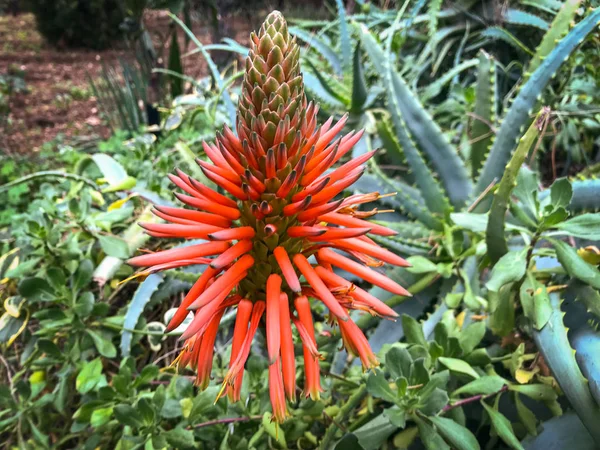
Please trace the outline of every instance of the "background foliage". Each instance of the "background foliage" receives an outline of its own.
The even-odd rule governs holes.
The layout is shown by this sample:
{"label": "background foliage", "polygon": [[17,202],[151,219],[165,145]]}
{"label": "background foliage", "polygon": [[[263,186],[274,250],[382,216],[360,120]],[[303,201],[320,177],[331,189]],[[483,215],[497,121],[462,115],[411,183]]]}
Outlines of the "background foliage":
{"label": "background foliage", "polygon": [[[152,275],[142,281],[128,279],[133,270],[122,262],[142,248],[161,248],[174,243],[146,237],[136,222],[158,220],[149,214],[151,205],[172,203],[171,187],[166,175],[178,166],[204,179],[193,158],[204,158],[201,142],[234,120],[240,74],[235,63],[219,67],[210,55],[219,50],[242,60],[246,47],[229,39],[204,46],[190,33],[185,11],[175,9],[176,32],[191,42],[188,51],[170,49],[168,69],[157,69],[138,58],[140,77],[115,75],[108,70],[95,93],[115,131],[109,139],[85,148],[49,141],[36,159],[0,159],[0,295],[4,306],[0,320],[0,435],[7,448],[196,448],[479,449],[597,448],[600,443],[597,424],[600,419],[597,322],[600,317],[600,222],[599,139],[597,27],[600,11],[583,0],[510,2],[417,0],[388,5],[357,1],[352,10],[341,1],[331,2],[329,20],[289,19],[294,33],[303,43],[303,68],[309,96],[321,103],[322,116],[350,114],[350,126],[368,130],[353,155],[380,148],[355,191],[397,194],[382,198],[379,207],[393,210],[375,218],[399,233],[379,242],[411,260],[412,268],[389,271],[388,275],[409,288],[413,298],[392,296],[375,287],[369,290],[402,315],[396,323],[363,316],[357,318],[382,362],[380,369],[363,375],[359,364],[339,349],[339,331],[327,326],[325,308],[314,305],[326,390],[321,401],[300,400],[288,422],[277,428],[270,420],[265,357],[257,344],[247,365],[241,403],[213,402],[229,358],[230,327],[222,326],[217,339],[212,386],[202,393],[193,386],[191,373],[178,373],[170,366],[181,343],[163,332],[171,313],[203,268],[193,267]],[[209,75],[199,81],[183,73],[181,58],[204,58]],[[163,74],[160,102],[146,99],[153,74]],[[148,105],[160,113],[158,123],[148,123]]]}

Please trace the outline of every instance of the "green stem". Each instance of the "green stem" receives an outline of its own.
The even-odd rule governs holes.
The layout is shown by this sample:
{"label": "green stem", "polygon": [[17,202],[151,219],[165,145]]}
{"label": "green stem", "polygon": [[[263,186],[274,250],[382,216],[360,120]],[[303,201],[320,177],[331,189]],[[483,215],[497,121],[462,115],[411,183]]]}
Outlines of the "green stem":
{"label": "green stem", "polygon": [[329,426],[324,435],[319,448],[321,450],[327,450],[331,441],[334,437],[337,430],[337,424],[345,420],[351,412],[362,400],[366,396],[367,392],[366,384],[364,384],[352,394],[345,405],[343,406],[335,417],[333,423]]}
{"label": "green stem", "polygon": [[99,324],[100,326],[108,328],[119,331],[123,331],[130,332],[136,334],[150,335],[157,336],[166,336],[172,334],[158,331],[152,331],[142,330],[127,328],[114,324],[104,322]]}
{"label": "green stem", "polygon": [[0,193],[4,192],[17,185],[25,183],[38,178],[60,178],[71,179],[77,181],[83,182],[93,188],[98,190],[98,186],[91,180],[87,178],[83,177],[79,175],[68,173],[60,171],[41,171],[17,179],[5,184],[0,187]]}

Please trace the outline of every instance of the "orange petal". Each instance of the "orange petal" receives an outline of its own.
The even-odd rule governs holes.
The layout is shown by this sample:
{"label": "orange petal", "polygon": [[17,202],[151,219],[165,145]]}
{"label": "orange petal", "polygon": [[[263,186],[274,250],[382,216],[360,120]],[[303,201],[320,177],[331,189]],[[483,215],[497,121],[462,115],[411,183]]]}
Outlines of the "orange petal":
{"label": "orange petal", "polygon": [[236,227],[208,234],[208,238],[211,240],[220,241],[241,240],[246,239],[250,239],[254,237],[255,233],[254,229],[248,225],[243,227]]}
{"label": "orange petal", "polygon": [[334,211],[340,207],[344,200],[340,198],[340,200],[327,203],[317,206],[313,207],[302,212],[298,214],[298,220],[301,222],[306,222],[314,220],[319,216]]}
{"label": "orange petal", "polygon": [[280,365],[280,358],[277,358],[275,362],[269,366],[269,391],[273,412],[272,419],[279,423],[284,422],[288,415],[285,397],[283,381]]}
{"label": "orange petal", "polygon": [[176,248],[154,253],[138,256],[128,260],[128,264],[135,266],[151,266],[176,261],[182,259],[190,259],[212,255],[221,253],[229,248],[229,244],[225,242],[210,242],[208,243],[199,244]]}
{"label": "orange petal", "polygon": [[221,291],[229,286],[244,273],[254,265],[254,259],[251,255],[247,254],[243,256],[210,286],[187,308],[190,309],[195,309],[200,308],[205,305],[218,295]]}
{"label": "orange petal", "polygon": [[339,248],[352,250],[363,253],[376,258],[393,265],[404,267],[411,266],[407,261],[391,252],[375,244],[368,243],[355,238],[349,238],[347,239],[342,239],[338,241],[333,241],[331,245]]}
{"label": "orange petal", "polygon": [[342,226],[354,228],[354,227],[361,228],[365,228],[367,227],[371,229],[370,234],[385,236],[392,236],[397,234],[397,232],[383,226],[359,219],[356,218],[349,215],[337,213],[329,213],[320,216],[317,221],[326,222]]}
{"label": "orange petal", "polygon": [[286,231],[289,237],[295,238],[316,237],[320,236],[326,233],[327,229],[323,228],[308,226],[290,226]]}
{"label": "orange petal", "polygon": [[275,274],[271,274],[267,279],[266,288],[266,321],[267,343],[269,358],[269,364],[273,364],[279,356],[280,352],[280,317],[279,308],[281,288],[281,283],[282,281],[279,275]]}
{"label": "orange petal", "polygon": [[306,209],[310,204],[313,198],[309,195],[301,201],[287,205],[283,208],[283,212],[285,216],[291,216],[297,214],[302,211],[306,210]]}
{"label": "orange petal", "polygon": [[193,239],[208,239],[208,234],[222,230],[223,228],[212,225],[194,224],[196,225],[168,224],[146,223],[139,223],[139,226],[148,231],[159,233],[166,236]]}
{"label": "orange petal", "polygon": [[235,197],[243,201],[247,199],[246,195],[240,187],[233,183],[233,182],[214,172],[212,172],[201,166],[201,169],[205,175],[205,176]]}
{"label": "orange petal", "polygon": [[343,328],[347,342],[351,343],[352,350],[357,352],[361,360],[364,371],[379,365],[379,363],[372,351],[367,339],[364,334],[356,324],[351,320],[344,322],[338,322],[341,330]]}
{"label": "orange petal", "polygon": [[203,273],[194,284],[183,300],[181,304],[167,326],[166,332],[170,332],[176,328],[182,323],[189,313],[188,308],[191,304],[204,290],[211,279],[220,272],[220,271],[208,266]]}
{"label": "orange petal", "polygon": [[337,240],[361,236],[370,232],[371,228],[321,228],[320,229],[326,231],[320,235],[316,236],[308,236],[308,239],[312,241],[333,241],[337,242]]}
{"label": "orange petal", "polygon": [[342,320],[348,320],[347,312],[340,306],[338,302],[314,270],[304,255],[300,254],[297,254],[293,256],[293,261],[296,266],[304,276],[310,285],[315,291],[319,297],[331,312],[335,316]]}
{"label": "orange petal", "polygon": [[340,268],[356,275],[384,289],[396,294],[404,296],[412,296],[408,291],[398,284],[384,275],[357,263],[343,256],[336,253],[330,249],[323,248],[318,251],[319,258]]}
{"label": "orange petal", "polygon": [[279,309],[280,315],[281,353],[281,357],[283,380],[286,396],[291,401],[295,401],[296,387],[296,372],[294,346],[293,341],[288,297],[285,293],[281,293]]}
{"label": "orange petal", "polygon": [[[239,303],[237,310],[236,319],[233,335],[229,367],[231,368],[239,353],[246,335],[248,331],[248,327],[253,305],[251,301],[243,298]],[[235,402],[240,400],[241,387],[243,378],[243,370],[235,380],[234,386],[228,388],[228,395],[231,401]]]}
{"label": "orange petal", "polygon": [[[313,400],[317,401],[320,397],[321,388],[320,383],[320,372],[318,359],[312,355],[306,344],[303,347],[304,360],[306,383],[304,391],[306,396],[310,396]],[[316,341],[314,337],[314,329],[311,310],[308,299],[304,296],[298,296],[294,302],[295,308],[298,313],[299,319],[306,331],[309,339],[316,345]]]}
{"label": "orange petal", "polygon": [[220,215],[231,220],[235,220],[240,218],[241,214],[238,209],[231,208],[207,199],[200,199],[182,194],[177,193],[173,194],[181,201],[186,204],[202,210]]}
{"label": "orange petal", "polygon": [[310,188],[312,185],[319,184],[325,176],[329,178],[331,183],[335,182],[345,177],[347,174],[367,161],[374,155],[377,150],[373,150],[349,161],[341,166],[337,168],[333,171],[314,181],[308,188]]}
{"label": "orange petal", "polygon": [[278,247],[274,249],[273,253],[279,266],[286,281],[288,285],[291,290],[297,293],[301,292],[300,282],[296,273],[293,267],[288,254],[284,247]]}
{"label": "orange petal", "polygon": [[212,165],[206,161],[196,160],[201,169],[206,172],[209,172],[225,179],[238,186],[241,185],[241,179],[239,175],[233,171],[228,169],[224,169],[218,166]]}
{"label": "orange petal", "polygon": [[285,198],[289,194],[290,190],[294,187],[297,177],[297,173],[294,169],[286,178],[276,193],[276,196],[280,198]]}
{"label": "orange petal", "polygon": [[195,384],[203,390],[207,388],[210,381],[210,376],[213,363],[214,344],[224,310],[223,308],[212,317],[206,330],[203,335],[198,354],[197,373]]}
{"label": "orange petal", "polygon": [[231,264],[234,260],[250,251],[253,246],[252,242],[248,240],[241,240],[228,249],[211,262],[210,266],[215,269],[221,269]]}

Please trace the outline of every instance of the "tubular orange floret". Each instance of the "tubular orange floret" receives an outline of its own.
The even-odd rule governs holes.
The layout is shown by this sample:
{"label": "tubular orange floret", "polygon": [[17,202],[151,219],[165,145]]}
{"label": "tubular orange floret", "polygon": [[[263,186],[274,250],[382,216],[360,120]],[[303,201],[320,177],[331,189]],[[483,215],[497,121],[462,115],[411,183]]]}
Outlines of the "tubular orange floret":
{"label": "tubular orange floret", "polygon": [[301,291],[300,282],[297,276],[290,259],[288,254],[284,247],[280,246],[274,249],[273,253],[284,277],[289,287],[293,292],[300,293]]}
{"label": "tubular orange floret", "polygon": [[209,302],[218,295],[221,291],[229,286],[237,279],[247,272],[254,264],[254,259],[251,255],[247,254],[243,256],[210,286],[187,308],[190,309],[198,309]]}
{"label": "tubular orange floret", "polygon": [[342,249],[347,249],[361,252],[391,264],[402,267],[407,267],[411,265],[407,261],[391,252],[377,245],[366,242],[353,238],[348,238],[332,242],[331,245]]}
{"label": "tubular orange floret", "polygon": [[239,210],[222,205],[206,199],[200,199],[182,194],[174,193],[175,197],[183,203],[189,206],[191,206],[207,212],[218,214],[231,220],[236,220],[240,218],[241,214]]}
{"label": "tubular orange floret", "polygon": [[266,320],[267,344],[269,359],[269,364],[274,364],[280,353],[280,318],[279,309],[281,289],[281,283],[282,281],[279,275],[275,274],[271,274],[267,279],[266,290]]}
{"label": "tubular orange floret", "polygon": [[213,361],[214,345],[220,322],[224,309],[220,309],[211,319],[205,332],[202,336],[201,342],[197,357],[197,374],[195,382],[195,385],[200,387],[203,390],[207,388],[210,381],[210,377]]}
{"label": "tubular orange floret", "polygon": [[310,226],[292,226],[287,229],[287,233],[289,237],[295,238],[316,237],[321,236],[327,232],[327,229]]}
{"label": "tubular orange floret", "polygon": [[281,358],[277,358],[275,362],[269,366],[269,388],[270,398],[273,410],[272,420],[276,421],[278,423],[283,423],[288,415],[285,397],[284,387],[280,364]]}
{"label": "tubular orange floret", "polygon": [[326,231],[320,235],[312,236],[308,236],[308,239],[312,241],[327,241],[338,242],[338,240],[356,237],[364,235],[370,232],[370,228],[334,228],[326,227],[320,229]]}
{"label": "tubular orange floret", "polygon": [[[253,307],[253,303],[249,299],[244,299],[239,302],[237,310],[236,319],[234,328],[229,366],[231,368],[241,349],[245,338],[248,331],[248,327]],[[241,388],[243,377],[243,370],[236,378],[233,385],[228,387],[228,396],[230,400],[235,402],[240,400]]]}
{"label": "tubular orange floret", "polygon": [[294,348],[289,307],[289,301],[288,297],[285,293],[281,293],[280,297],[279,312],[281,344],[281,361],[283,380],[286,398],[291,401],[295,401],[296,397],[296,372]]}
{"label": "tubular orange floret", "polygon": [[240,176],[231,170],[225,169],[218,166],[212,165],[207,162],[200,160],[196,161],[204,173],[209,172],[214,175],[230,182],[237,186],[241,186],[241,180]]}
{"label": "tubular orange floret", "polygon": [[185,319],[189,313],[188,308],[198,297],[204,290],[212,278],[220,272],[212,267],[207,267],[203,273],[198,279],[184,298],[181,304],[167,326],[166,332],[170,332],[179,326]]}
{"label": "tubular orange floret", "polygon": [[194,224],[196,225],[168,224],[146,223],[139,223],[139,226],[150,232],[159,233],[171,237],[176,237],[192,239],[207,239],[209,233],[211,233],[223,230],[223,228],[212,225]]}
{"label": "tubular orange floret", "polygon": [[346,214],[334,213],[329,213],[320,216],[317,220],[330,223],[337,225],[348,227],[356,227],[360,228],[367,227],[371,228],[370,234],[385,236],[393,236],[397,234],[397,232],[383,226],[359,219]]}
{"label": "tubular orange floret", "polygon": [[318,251],[319,258],[340,268],[356,275],[390,292],[404,296],[412,296],[409,292],[398,284],[384,275],[361,265],[343,256],[338,254],[331,250],[326,248],[323,248]]}
{"label": "tubular orange floret", "polygon": [[254,237],[255,231],[252,227],[248,226],[243,226],[245,227],[240,227],[223,230],[215,232],[208,234],[208,239],[216,241],[226,241],[237,240],[250,239]]}
{"label": "tubular orange floret", "polygon": [[[318,358],[312,355],[307,345],[307,341],[304,341],[303,351],[304,355],[305,375],[306,380],[304,392],[306,397],[310,396],[314,401],[319,400],[322,389],[320,383],[320,371]],[[294,305],[299,317],[299,321],[305,329],[309,340],[316,345],[316,341],[314,335],[314,328],[311,309],[307,297],[303,296],[297,296],[294,302]]]}
{"label": "tubular orange floret", "polygon": [[201,170],[202,170],[206,177],[225,190],[235,197],[242,201],[247,199],[247,196],[240,187],[220,175],[205,168],[201,166]]}
{"label": "tubular orange floret", "polygon": [[322,280],[332,288],[338,287],[342,287],[346,288],[350,296],[362,302],[384,317],[398,317],[397,313],[383,302],[362,289],[356,286],[342,277],[327,269],[319,266],[316,266],[315,270]]}
{"label": "tubular orange floret", "polygon": [[201,223],[217,226],[225,229],[231,225],[231,220],[219,215],[204,212],[172,207],[154,205],[155,214],[159,212],[163,215],[156,214],[164,219],[173,222],[177,221],[173,219],[178,219],[186,221],[180,223],[189,223],[187,224]]}
{"label": "tubular orange floret", "polygon": [[249,240],[241,240],[228,249],[212,261],[210,263],[210,267],[217,269],[221,269],[227,266],[233,262],[237,258],[242,256],[247,253],[252,249],[252,242]]}
{"label": "tubular orange floret", "polygon": [[229,246],[229,244],[225,242],[209,242],[211,243],[198,244],[185,247],[181,247],[135,257],[128,260],[128,264],[135,266],[151,266],[159,264],[168,263],[183,259],[190,259],[218,254],[226,250]]}
{"label": "tubular orange floret", "polygon": [[340,329],[343,329],[343,334],[346,338],[345,341],[350,345],[347,349],[355,354],[355,355],[360,357],[363,366],[363,370],[367,370],[380,365],[376,357],[372,351],[368,342],[364,334],[356,324],[351,319],[346,322],[338,322]]}
{"label": "tubular orange floret", "polygon": [[300,271],[317,294],[319,298],[327,307],[331,312],[334,315],[343,321],[348,319],[348,314],[339,304],[333,295],[319,277],[304,255],[300,254],[297,254],[292,258],[295,265]]}
{"label": "tubular orange floret", "polygon": [[344,200],[340,198],[340,200],[327,203],[317,206],[313,207],[302,212],[298,214],[298,220],[301,222],[306,222],[314,220],[319,216],[334,211],[339,208]]}

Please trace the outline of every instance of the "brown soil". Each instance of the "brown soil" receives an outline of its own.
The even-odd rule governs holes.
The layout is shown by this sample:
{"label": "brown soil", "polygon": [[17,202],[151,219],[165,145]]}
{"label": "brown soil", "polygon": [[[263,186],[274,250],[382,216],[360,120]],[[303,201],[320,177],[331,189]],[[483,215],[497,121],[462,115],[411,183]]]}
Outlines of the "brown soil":
{"label": "brown soil", "polygon": [[[87,74],[94,78],[100,77],[102,62],[114,63],[120,58],[133,59],[133,52],[122,49],[107,50],[101,52],[78,49],[62,49],[49,46],[35,30],[35,19],[30,13],[17,16],[0,16],[0,75],[10,72],[22,71],[28,92],[12,94],[9,100],[10,112],[8,125],[0,129],[0,152],[11,154],[35,152],[45,143],[60,136],[69,143],[79,136],[93,136],[108,137],[111,128],[102,120],[96,99],[92,96]],[[143,19],[158,50],[163,49],[163,55],[168,55],[165,40],[169,33],[171,20],[163,11],[150,11]],[[227,18],[227,28],[223,33],[242,43],[247,43],[251,24],[242,17]],[[196,79],[207,73],[206,63],[199,55],[184,59],[184,73]],[[209,27],[198,22],[192,28],[195,35],[204,44],[210,43],[212,38]],[[179,29],[180,48],[184,49],[185,41],[183,32]],[[188,43],[188,51],[194,48],[193,43]]]}

